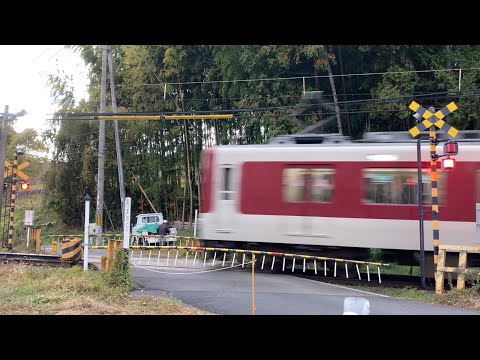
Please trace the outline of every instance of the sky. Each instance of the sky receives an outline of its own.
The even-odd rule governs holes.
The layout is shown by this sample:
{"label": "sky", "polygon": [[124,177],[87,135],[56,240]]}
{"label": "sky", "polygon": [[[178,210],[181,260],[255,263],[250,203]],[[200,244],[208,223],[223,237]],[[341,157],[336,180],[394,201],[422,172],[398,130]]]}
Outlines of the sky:
{"label": "sky", "polygon": [[4,113],[5,105],[9,105],[9,113],[17,113],[24,109],[28,114],[19,118],[14,127],[15,131],[20,132],[27,128],[42,129],[46,127],[45,120],[51,118],[56,109],[52,102],[50,94],[50,88],[47,84],[48,74],[57,74],[57,69],[73,76],[74,86],[74,96],[77,102],[83,98],[87,98],[88,69],[80,55],[64,47],[64,45],[0,45],[0,112]]}

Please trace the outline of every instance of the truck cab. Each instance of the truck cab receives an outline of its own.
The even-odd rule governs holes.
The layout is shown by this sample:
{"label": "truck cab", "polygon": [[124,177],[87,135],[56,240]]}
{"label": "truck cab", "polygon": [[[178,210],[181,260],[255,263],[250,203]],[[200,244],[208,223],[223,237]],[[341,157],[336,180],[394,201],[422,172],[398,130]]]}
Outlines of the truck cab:
{"label": "truck cab", "polygon": [[146,234],[147,235],[155,234],[158,227],[163,221],[163,217],[162,213],[149,213],[145,214],[140,214],[135,217],[135,221],[132,227],[132,244],[138,245],[141,237],[143,238]]}
{"label": "truck cab", "polygon": [[[132,227],[132,232],[131,245],[151,245],[160,242],[159,236],[156,236],[158,227],[163,221],[163,217],[162,213],[148,213],[146,214],[140,214],[135,217],[135,222]],[[171,242],[175,242],[175,237],[168,237],[165,241]],[[176,235],[176,228],[170,228],[172,236]]]}

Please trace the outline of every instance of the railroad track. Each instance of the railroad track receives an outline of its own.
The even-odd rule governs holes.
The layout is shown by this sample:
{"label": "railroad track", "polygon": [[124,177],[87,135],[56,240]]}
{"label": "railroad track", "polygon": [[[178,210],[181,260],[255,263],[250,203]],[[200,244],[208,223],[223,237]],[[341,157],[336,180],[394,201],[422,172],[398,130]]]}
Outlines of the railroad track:
{"label": "railroad track", "polygon": [[[56,267],[71,267],[75,265],[83,266],[83,259],[81,259],[76,263],[68,261],[62,261],[61,256],[41,254],[17,253],[0,253],[0,263],[20,263],[30,265],[40,265]],[[89,269],[99,270],[94,264],[89,263]]]}
{"label": "railroad track", "polygon": [[[286,268],[282,271],[282,266],[276,268],[272,271],[269,267],[262,270],[258,267],[254,268],[256,273],[270,273],[281,274],[300,277],[318,281],[341,285],[378,287],[395,288],[403,288],[408,287],[422,289],[421,278],[417,276],[383,274],[379,277],[377,272],[373,271],[368,274],[363,272],[360,273],[360,280],[356,271],[349,271],[349,277],[347,278],[344,271],[339,270],[336,277],[331,269],[327,269],[326,275],[323,269],[318,269],[317,274],[312,268],[303,270],[302,267],[295,267],[295,271],[292,272],[291,266]],[[425,278],[427,289],[434,290],[434,279]],[[249,265],[247,269],[237,269],[237,271],[252,271]]]}

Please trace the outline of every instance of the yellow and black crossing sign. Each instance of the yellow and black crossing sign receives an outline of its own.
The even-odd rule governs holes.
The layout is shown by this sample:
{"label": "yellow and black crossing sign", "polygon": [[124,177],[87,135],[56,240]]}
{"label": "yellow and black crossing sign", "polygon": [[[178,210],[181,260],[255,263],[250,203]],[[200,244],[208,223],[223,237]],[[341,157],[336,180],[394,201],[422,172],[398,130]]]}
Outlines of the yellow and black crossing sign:
{"label": "yellow and black crossing sign", "polygon": [[[423,120],[409,130],[410,134],[415,137],[425,130],[429,129],[430,155],[430,168],[432,219],[433,240],[434,254],[434,264],[435,272],[438,262],[438,257],[440,240],[439,219],[438,183],[437,172],[437,161],[439,157],[436,152],[436,145],[440,142],[436,139],[435,128],[442,129],[449,135],[454,138],[457,134],[458,130],[447,123],[442,119],[457,109],[457,106],[453,101],[435,113],[424,108],[414,101],[408,107],[417,113]],[[436,272],[436,281],[439,281],[440,274]]]}
{"label": "yellow and black crossing sign", "polygon": [[[27,180],[29,179],[29,176],[19,170],[21,170],[30,165],[31,164],[27,161],[26,161],[16,167],[16,175],[20,178],[26,181]],[[6,160],[5,162],[5,166],[8,170],[4,172],[4,178],[6,178],[11,175],[13,174],[13,166],[10,162]]]}
{"label": "yellow and black crossing sign", "polygon": [[414,101],[413,101],[409,106],[409,108],[419,114],[424,120],[409,130],[410,134],[415,137],[423,131],[433,126],[435,126],[440,129],[444,129],[451,137],[455,137],[459,131],[447,123],[443,119],[458,108],[456,104],[453,101],[440,110],[434,114],[430,111],[424,108]]}

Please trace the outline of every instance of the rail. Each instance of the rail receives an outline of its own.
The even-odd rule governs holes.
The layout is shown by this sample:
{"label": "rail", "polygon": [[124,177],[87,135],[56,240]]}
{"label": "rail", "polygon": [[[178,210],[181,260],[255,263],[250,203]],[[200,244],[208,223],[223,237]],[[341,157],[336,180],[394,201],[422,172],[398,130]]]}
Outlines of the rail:
{"label": "rail", "polygon": [[53,255],[38,254],[16,253],[0,253],[0,261],[5,262],[17,262],[35,265],[63,266],[67,265],[61,261],[61,257]]}

